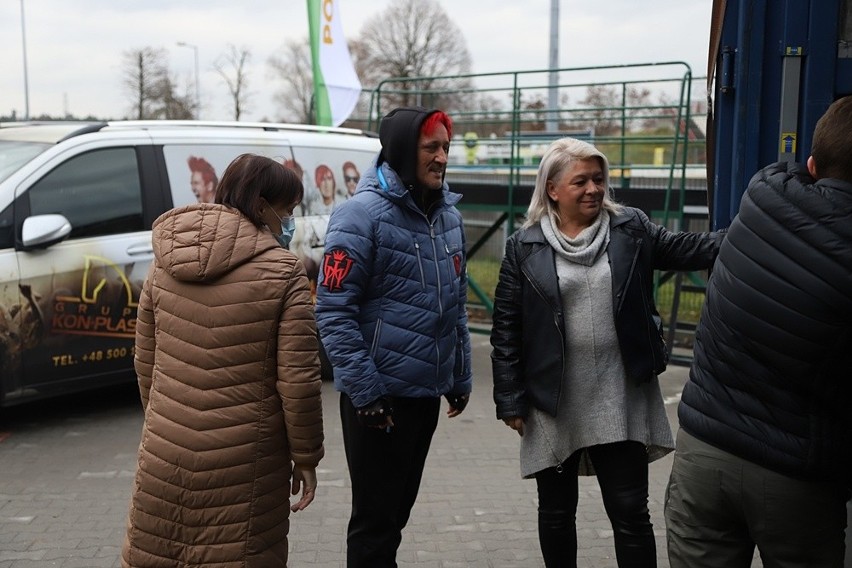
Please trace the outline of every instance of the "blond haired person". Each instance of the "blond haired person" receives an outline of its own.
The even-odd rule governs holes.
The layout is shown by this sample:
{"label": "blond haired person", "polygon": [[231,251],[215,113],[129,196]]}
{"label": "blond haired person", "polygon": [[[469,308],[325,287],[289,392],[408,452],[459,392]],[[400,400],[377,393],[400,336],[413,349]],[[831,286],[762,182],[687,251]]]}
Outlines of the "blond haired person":
{"label": "blond haired person", "polygon": [[713,233],[673,233],[651,222],[641,210],[616,204],[609,195],[608,159],[593,145],[567,137],[551,143],[540,164],[525,225],[508,239],[496,291],[491,334],[494,392],[498,418],[520,434],[520,475],[536,480],[539,499],[538,515],[540,543],[546,567],[576,566],[577,543],[575,518],[578,496],[578,475],[597,475],[604,503],[613,528],[617,562],[620,567],[656,567],[655,541],[648,509],[648,463],[669,453],[674,447],[657,377],[666,368],[667,356],[660,320],[654,303],[652,277],[654,269],[693,270],[708,268],[713,262],[723,236]]}

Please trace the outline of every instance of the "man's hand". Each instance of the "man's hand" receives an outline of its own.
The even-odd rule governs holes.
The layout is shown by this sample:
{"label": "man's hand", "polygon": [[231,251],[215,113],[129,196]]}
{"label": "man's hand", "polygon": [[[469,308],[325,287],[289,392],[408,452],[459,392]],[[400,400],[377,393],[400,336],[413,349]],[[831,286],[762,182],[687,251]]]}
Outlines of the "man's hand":
{"label": "man's hand", "polygon": [[356,408],[356,415],[359,422],[363,425],[372,428],[380,428],[389,429],[394,426],[392,417],[393,413],[393,406],[390,398],[386,397],[381,397],[369,405]]}
{"label": "man's hand", "polygon": [[314,467],[295,465],[293,469],[291,491],[292,495],[298,495],[301,486],[302,495],[299,501],[291,505],[291,511],[295,513],[308,507],[314,499],[317,485],[316,471]]}
{"label": "man's hand", "polygon": [[516,431],[517,431],[520,436],[523,436],[524,426],[524,418],[517,416],[513,416],[511,417],[503,418],[504,423],[511,428]]}
{"label": "man's hand", "polygon": [[449,404],[449,407],[447,411],[447,416],[450,418],[457,416],[463,412],[467,405],[470,397],[470,393],[459,395],[453,395],[449,394],[445,395],[445,398]]}

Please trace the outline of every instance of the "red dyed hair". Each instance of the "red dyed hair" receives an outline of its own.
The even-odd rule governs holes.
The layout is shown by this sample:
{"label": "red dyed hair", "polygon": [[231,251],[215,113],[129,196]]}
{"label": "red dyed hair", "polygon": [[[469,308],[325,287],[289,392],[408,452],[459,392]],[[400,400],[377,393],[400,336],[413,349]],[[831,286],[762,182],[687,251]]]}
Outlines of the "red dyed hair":
{"label": "red dyed hair", "polygon": [[426,118],[421,126],[421,133],[427,135],[427,136],[433,134],[438,124],[443,124],[447,130],[449,138],[452,138],[452,120],[444,111],[436,111]]}
{"label": "red dyed hair", "polygon": [[218,178],[213,167],[205,158],[190,156],[188,159],[188,164],[189,168],[192,173],[196,172],[200,173],[205,184],[210,183],[218,184]]}
{"label": "red dyed hair", "polygon": [[283,162],[284,166],[295,171],[301,181],[303,174],[303,169],[299,163],[292,159],[288,159]]}
{"label": "red dyed hair", "polygon": [[327,165],[321,164],[315,170],[315,182],[317,187],[319,187],[323,177],[324,177],[327,172],[331,177],[336,189],[336,181],[332,171]]}

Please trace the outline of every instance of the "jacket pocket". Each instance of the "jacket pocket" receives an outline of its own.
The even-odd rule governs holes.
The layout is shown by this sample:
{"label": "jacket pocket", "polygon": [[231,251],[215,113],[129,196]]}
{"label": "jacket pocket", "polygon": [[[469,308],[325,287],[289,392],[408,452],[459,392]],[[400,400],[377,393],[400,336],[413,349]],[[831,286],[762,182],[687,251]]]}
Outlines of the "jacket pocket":
{"label": "jacket pocket", "polygon": [[461,264],[461,249],[460,245],[456,245],[445,242],[444,247],[446,254],[446,262],[448,279],[451,284],[454,291],[458,290],[458,284],[460,276]]}
{"label": "jacket pocket", "polygon": [[377,352],[380,340],[381,334],[382,320],[380,317],[376,322],[376,326],[374,330],[371,348],[369,353],[370,357],[374,360]]}
{"label": "jacket pocket", "polygon": [[460,337],[456,340],[455,347],[454,377],[458,378],[460,377],[464,377],[466,373],[464,358],[464,354],[463,343]]}

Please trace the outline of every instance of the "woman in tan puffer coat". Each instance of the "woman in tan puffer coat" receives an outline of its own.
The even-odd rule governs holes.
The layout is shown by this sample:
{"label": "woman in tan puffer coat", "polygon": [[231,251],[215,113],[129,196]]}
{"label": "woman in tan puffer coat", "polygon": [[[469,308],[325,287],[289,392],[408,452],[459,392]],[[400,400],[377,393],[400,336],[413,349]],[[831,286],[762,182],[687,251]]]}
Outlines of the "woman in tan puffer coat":
{"label": "woman in tan puffer coat", "polygon": [[[123,567],[152,568],[220,567],[261,568],[287,566],[289,514],[309,506],[316,488],[316,467],[324,452],[317,334],[308,280],[301,262],[285,248],[292,233],[292,212],[304,196],[301,182],[293,172],[271,159],[248,154],[239,157],[226,169],[216,193],[215,204],[195,204],[169,211],[155,221],[153,230],[154,260],[140,299],[137,321],[135,363],[145,415],[139,457],[122,556]],[[290,507],[289,496],[301,490],[301,498]]]}

